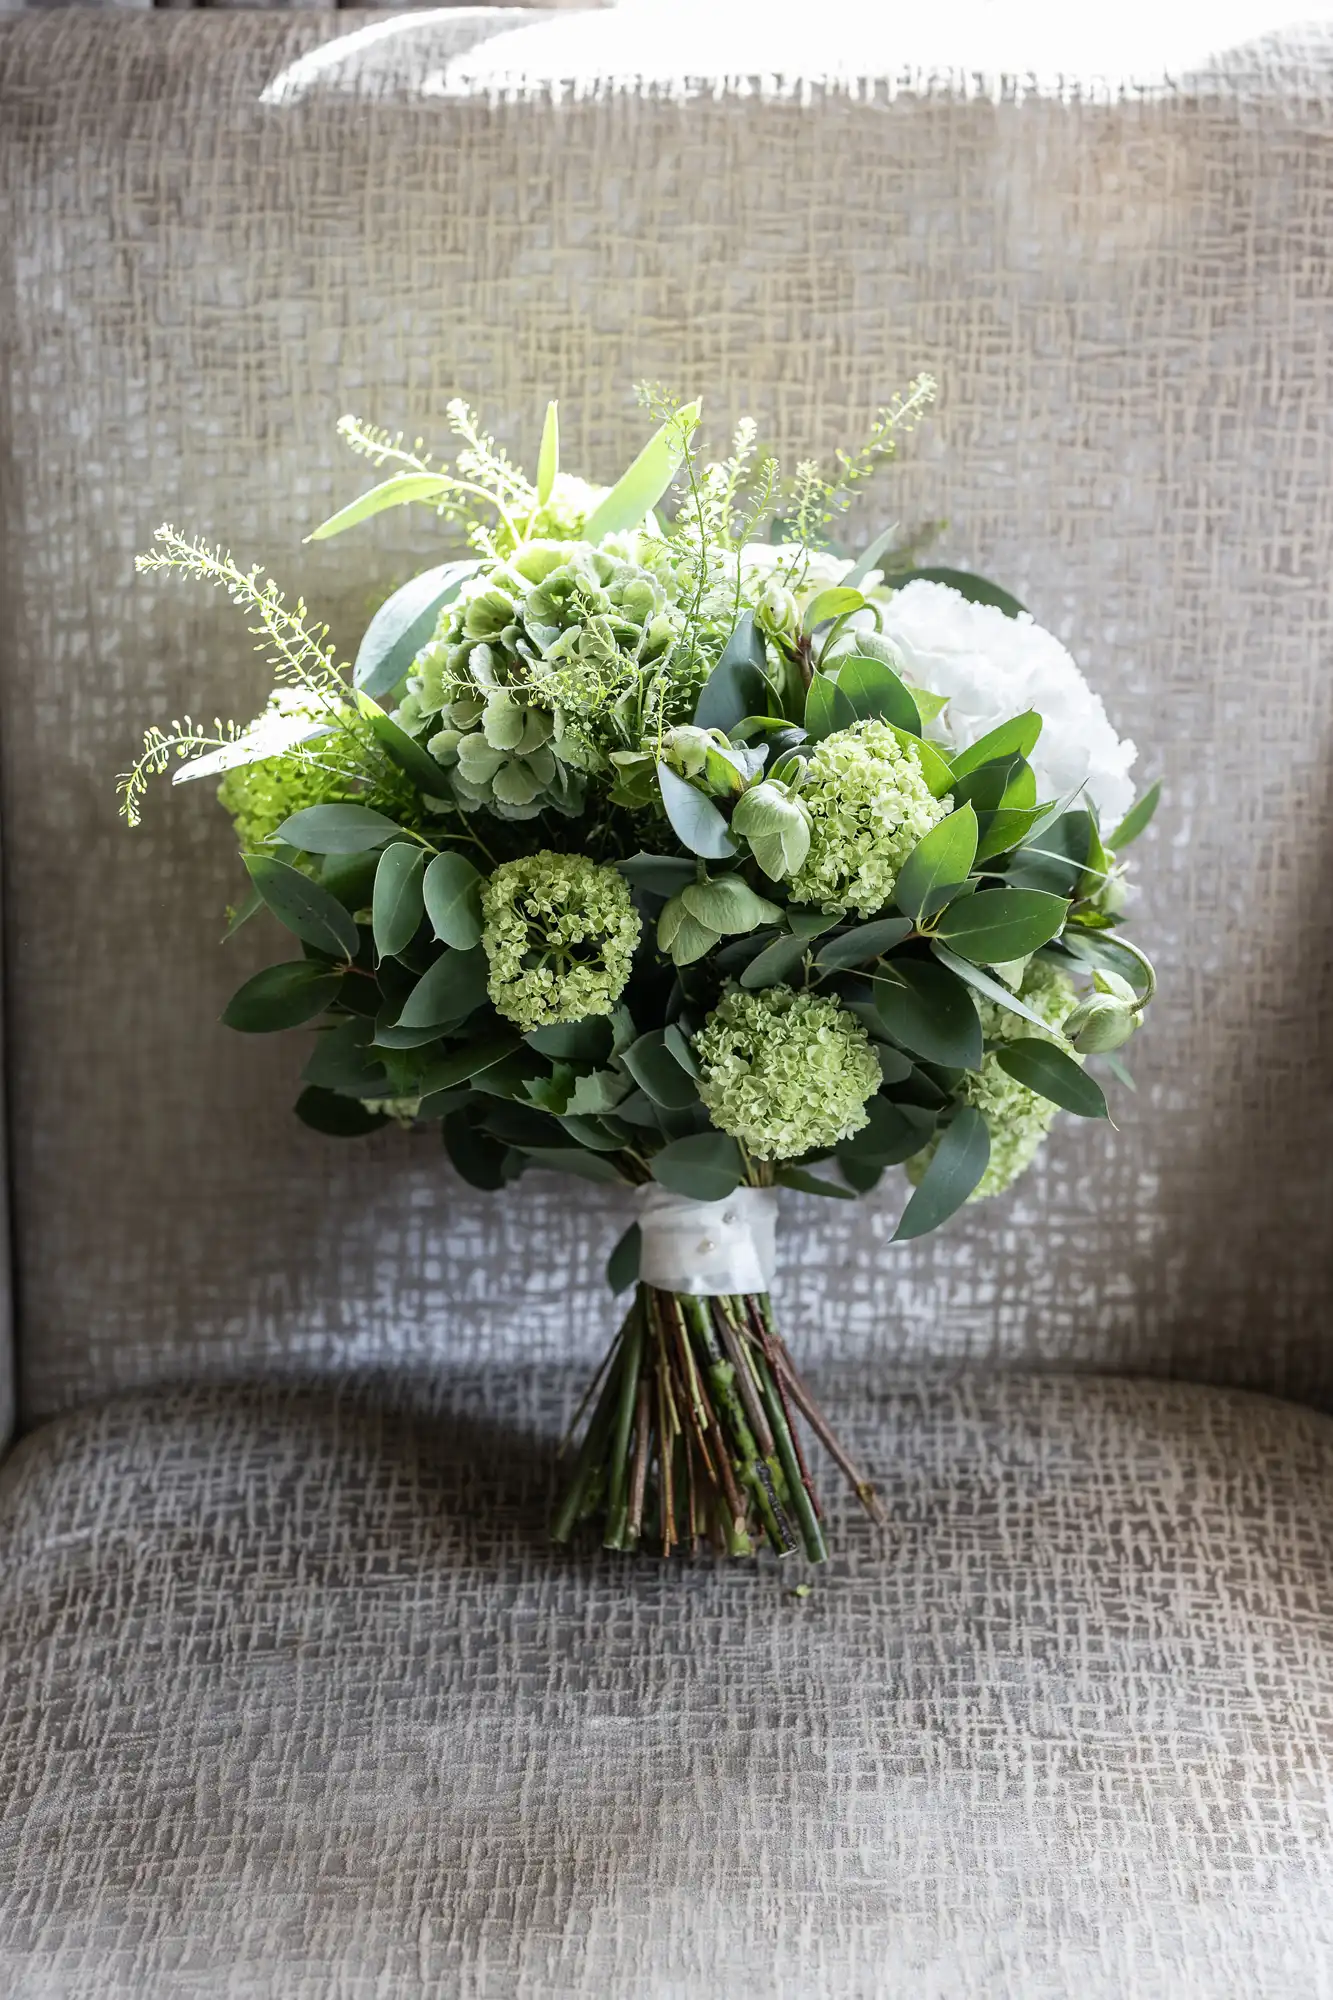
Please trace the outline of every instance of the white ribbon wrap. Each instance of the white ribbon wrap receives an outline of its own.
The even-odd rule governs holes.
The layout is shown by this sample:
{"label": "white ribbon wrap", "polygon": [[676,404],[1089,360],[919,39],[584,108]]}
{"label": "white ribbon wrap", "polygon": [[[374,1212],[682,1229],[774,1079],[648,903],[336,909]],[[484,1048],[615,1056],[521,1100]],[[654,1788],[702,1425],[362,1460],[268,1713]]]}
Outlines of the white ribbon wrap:
{"label": "white ribbon wrap", "polygon": [[658,1289],[705,1296],[767,1292],[771,1286],[775,1264],[777,1189],[742,1187],[723,1200],[708,1202],[677,1195],[654,1183],[638,1190],[641,1242],[640,1279]]}

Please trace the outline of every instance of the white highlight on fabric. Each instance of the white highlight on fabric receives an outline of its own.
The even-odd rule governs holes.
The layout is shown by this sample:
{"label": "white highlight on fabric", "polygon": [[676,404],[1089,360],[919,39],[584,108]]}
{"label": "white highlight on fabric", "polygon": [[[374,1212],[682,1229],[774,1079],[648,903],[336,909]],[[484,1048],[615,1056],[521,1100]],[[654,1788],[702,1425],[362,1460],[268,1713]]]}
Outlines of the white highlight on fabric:
{"label": "white highlight on fabric", "polygon": [[722,1201],[697,1201],[653,1184],[638,1190],[641,1238],[640,1279],[658,1289],[705,1296],[767,1292],[771,1287],[775,1264],[777,1189],[740,1188]]}

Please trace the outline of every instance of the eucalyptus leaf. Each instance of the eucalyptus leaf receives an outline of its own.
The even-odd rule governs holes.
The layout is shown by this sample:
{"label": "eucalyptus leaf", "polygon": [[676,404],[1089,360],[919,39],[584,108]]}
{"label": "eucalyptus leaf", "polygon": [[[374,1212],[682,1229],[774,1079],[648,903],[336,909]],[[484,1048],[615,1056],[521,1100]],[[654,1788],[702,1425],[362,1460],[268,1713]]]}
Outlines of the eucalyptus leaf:
{"label": "eucalyptus leaf", "polygon": [[939,800],[950,793],[953,781],[950,766],[935,746],[886,719],[886,726],[892,729],[899,742],[918,761],[931,796]]}
{"label": "eucalyptus leaf", "polygon": [[311,1129],[325,1136],[352,1137],[364,1136],[384,1127],[390,1121],[382,1114],[374,1112],[354,1098],[339,1095],[327,1089],[309,1086],[299,1094],[294,1107],[296,1116]]}
{"label": "eucalyptus leaf", "polygon": [[666,493],[684,457],[688,436],[697,424],[701,405],[697,399],[674,414],[654,435],[586,521],[582,536],[587,542],[598,543],[608,535],[636,529]]}
{"label": "eucalyptus leaf", "polygon": [[931,949],[941,964],[993,1003],[1039,1027],[1046,1028],[1050,1026],[1006,984],[953,952],[938,940],[933,940]]}
{"label": "eucalyptus leaf", "polygon": [[392,957],[404,949],[415,936],[423,914],[422,876],[425,860],[425,850],[413,844],[398,842],[388,846],[381,854],[374,884],[372,911],[372,924],[375,947],[381,957]]}
{"label": "eucalyptus leaf", "polygon": [[707,859],[730,858],[737,850],[724,817],[712,800],[675,773],[664,761],[657,764],[657,774],[663,805],[673,829],[684,846],[693,853]]}
{"label": "eucalyptus leaf", "polygon": [[449,1089],[478,1077],[514,1054],[521,1046],[517,1036],[506,1031],[481,1038],[450,1053],[432,1065],[422,1080],[422,1095]]}
{"label": "eucalyptus leaf", "polygon": [[304,1024],[325,1011],[337,997],[343,981],[343,973],[313,960],[300,960],[269,965],[244,983],[230,999],[221,1017],[223,1024],[242,1033],[274,1032]]}
{"label": "eucalyptus leaf", "polygon": [[856,561],[845,579],[846,587],[859,588],[871,572],[879,565],[881,557],[888,551],[898,531],[899,525],[896,521],[876,536]]}
{"label": "eucalyptus leaf", "polygon": [[791,981],[799,971],[809,946],[808,938],[781,936],[759,952],[739,974],[739,984],[745,989],[754,991]]}
{"label": "eucalyptus leaf", "polygon": [[268,855],[249,855],[242,857],[256,893],[284,926],[298,937],[334,958],[354,959],[360,947],[358,928],[350,915],[329,891],[300,871]]}
{"label": "eucalyptus leaf", "polygon": [[455,484],[448,474],[403,472],[396,473],[326,519],[305,538],[307,542],[328,539],[390,508],[407,503],[437,500]]}
{"label": "eucalyptus leaf", "polygon": [[328,804],[305,808],[290,816],[277,830],[277,837],[296,850],[324,855],[360,853],[382,845],[400,834],[401,829],[384,815],[370,808],[353,804]]}
{"label": "eucalyptus leaf", "polygon": [[902,943],[911,933],[913,926],[909,918],[888,918],[861,925],[831,938],[817,952],[815,963],[824,970],[867,964]]}
{"label": "eucalyptus leaf", "polygon": [[698,697],[693,719],[697,727],[730,732],[742,719],[764,711],[768,693],[763,640],[757,629],[753,611],[744,611]]}
{"label": "eucalyptus leaf", "polygon": [[979,1184],[989,1163],[990,1136],[983,1116],[974,1106],[963,1106],[945,1130],[932,1157],[901,1218],[893,1240],[904,1241],[917,1238],[937,1228],[961,1207]]}
{"label": "eucalyptus leaf", "polygon": [[442,1123],[443,1142],[450,1161],[462,1178],[471,1185],[488,1192],[498,1191],[514,1176],[509,1170],[510,1148],[476,1128],[470,1111],[465,1109],[446,1115]]}
{"label": "eucalyptus leaf", "polygon": [[684,1109],[698,1102],[698,1092],[695,1080],[666,1045],[663,1030],[653,1030],[643,1036],[621,1055],[620,1060],[634,1080],[654,1103],[669,1109]]}
{"label": "eucalyptus leaf", "polygon": [[868,1123],[837,1146],[839,1162],[854,1158],[872,1163],[881,1168],[901,1164],[916,1154],[927,1142],[935,1128],[935,1117],[930,1111],[914,1105],[897,1103],[878,1095],[867,1103]]}
{"label": "eucalyptus leaf", "polygon": [[803,616],[802,628],[805,633],[811,633],[820,625],[848,615],[864,607],[866,601],[859,589],[843,586],[833,586],[818,593],[808,605]]}
{"label": "eucalyptus leaf", "polygon": [[433,857],[421,884],[425,911],[439,941],[459,951],[469,951],[480,942],[482,930],[481,895],[482,878],[475,866],[461,854],[447,850]]}
{"label": "eucalyptus leaf", "polygon": [[697,1081],[701,1073],[689,1039],[677,1023],[671,1022],[663,1031],[664,1045],[688,1074]]}
{"label": "eucalyptus leaf", "polygon": [[876,1010],[887,1034],[919,1058],[959,1068],[978,1070],[982,1059],[981,1021],[967,987],[941,964],[925,959],[902,958],[887,963],[873,976]]}
{"label": "eucalyptus leaf", "polygon": [[621,1236],[607,1260],[606,1269],[607,1283],[613,1294],[623,1293],[638,1281],[641,1263],[642,1242],[640,1225],[637,1221],[631,1223]]}
{"label": "eucalyptus leaf", "polygon": [[697,877],[694,862],[683,858],[647,854],[642,852],[615,863],[617,870],[635,886],[654,894],[668,897],[677,893]]}
{"label": "eucalyptus leaf", "polygon": [[302,1073],[304,1081],[326,1090],[368,1097],[391,1095],[387,1073],[368,1047],[371,1024],[363,1019],[354,1019],[319,1033]]}
{"label": "eucalyptus leaf", "polygon": [[711,1131],[675,1140],[653,1155],[650,1164],[654,1179],[673,1192],[701,1201],[725,1199],[740,1183],[743,1171],[742,1159],[736,1141],[728,1135]]}
{"label": "eucalyptus leaf", "polygon": [[373,616],[360,643],[353,669],[354,687],[377,699],[395,689],[407,674],[416,655],[434,633],[440,610],[456,596],[464,580],[476,571],[476,561],[447,562],[419,574],[393,593]]}
{"label": "eucalyptus leaf", "polygon": [[1029,955],[1059,935],[1070,908],[1065,899],[1040,891],[1017,888],[999,888],[972,895],[945,909],[936,924],[936,935],[961,956],[979,964],[989,965]]}
{"label": "eucalyptus leaf", "polygon": [[978,839],[978,819],[971,804],[964,804],[931,828],[911,852],[900,870],[894,894],[899,907],[919,924],[935,919],[966,883],[976,855]]}
{"label": "eucalyptus leaf", "polygon": [[623,1176],[611,1161],[602,1153],[589,1151],[579,1146],[567,1147],[524,1147],[524,1151],[536,1166],[553,1171],[565,1172],[590,1181],[608,1184],[623,1184]]}
{"label": "eucalyptus leaf", "polygon": [[851,1200],[856,1199],[856,1192],[851,1188],[843,1186],[796,1166],[784,1165],[778,1168],[776,1177],[779,1185],[792,1190],[817,1196]]}
{"label": "eucalyptus leaf", "polygon": [[1007,1042],[996,1054],[1000,1067],[1023,1086],[1076,1115],[1087,1118],[1110,1119],[1105,1095],[1097,1081],[1068,1054],[1050,1042],[1028,1037]]}
{"label": "eucalyptus leaf", "polygon": [[523,1037],[526,1043],[539,1053],[555,1061],[570,1062],[584,1062],[599,1065],[608,1059],[612,1050],[613,1031],[611,1019],[606,1016],[590,1016],[576,1022],[552,1024],[529,1032]]}
{"label": "eucalyptus leaf", "polygon": [[446,948],[417,982],[398,1014],[396,1026],[408,1030],[461,1022],[486,1000],[489,967],[484,948],[478,946],[466,951]]}

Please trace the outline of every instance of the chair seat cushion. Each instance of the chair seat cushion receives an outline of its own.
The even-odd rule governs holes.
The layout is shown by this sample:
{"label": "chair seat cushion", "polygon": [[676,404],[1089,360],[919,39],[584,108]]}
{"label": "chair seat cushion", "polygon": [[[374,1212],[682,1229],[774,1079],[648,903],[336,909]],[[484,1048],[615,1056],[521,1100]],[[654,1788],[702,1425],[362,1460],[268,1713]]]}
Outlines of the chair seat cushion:
{"label": "chair seat cushion", "polygon": [[820,1385],[887,1495],[892,1527],[880,1533],[838,1500],[830,1509],[837,1555],[825,1571],[552,1553],[543,1528],[554,1436],[571,1397],[566,1377],[448,1379],[435,1390],[198,1389],[124,1399],[56,1421],[25,1440],[0,1477],[0,1989],[17,2000],[214,1995],[330,2000],[437,1996],[887,1995],[1182,2000],[1333,1992],[1333,1421],[1276,1401],[1183,1385],[1061,1376]]}

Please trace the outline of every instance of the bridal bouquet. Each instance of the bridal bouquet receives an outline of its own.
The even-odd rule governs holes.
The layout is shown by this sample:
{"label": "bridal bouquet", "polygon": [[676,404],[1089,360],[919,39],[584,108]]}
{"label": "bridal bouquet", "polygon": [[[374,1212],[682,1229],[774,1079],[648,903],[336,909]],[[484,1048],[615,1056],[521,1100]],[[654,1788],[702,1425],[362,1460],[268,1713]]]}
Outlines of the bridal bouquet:
{"label": "bridal bouquet", "polygon": [[1108,1102],[1087,1058],[1128,1084],[1117,1051],[1138,1026],[1155,984],[1148,959],[1122,935],[1126,847],[1151,817],[1157,788],[1133,801],[1132,758],[1065,648],[999,587],[964,572],[917,567],[918,547],[886,531],[855,560],[832,552],[831,535],[853,496],[932,397],[923,378],[826,474],[807,461],[786,481],[746,419],[720,463],[697,450],[699,406],[643,392],[659,428],[609,490],[560,470],[556,405],[549,410],[533,481],[454,403],[452,467],[348,417],[343,437],[387,476],[314,531],[326,539],[405,502],[428,507],[469,553],[416,574],[378,608],[348,671],[320,626],[255,569],[164,526],[139,568],[182,571],[221,587],[244,609],[278,685],[251,724],[153,728],[120,791],[132,825],[150,773],[219,777],[250,883],[231,929],[266,908],[297,946],[240,987],[222,1018],[246,1034],[313,1026],[296,1113],[317,1132],[350,1138],[397,1126],[439,1130],[452,1167],[474,1186],[497,1191],[534,1169],[632,1189],[636,1215],[609,1260],[608,1277],[632,1302],[572,1433],[552,1532],[562,1542],[593,1522],[607,1547],[827,1553],[803,1433],[823,1443],[872,1515],[879,1505],[794,1364],[769,1305],[778,1189],[853,1200],[901,1164],[911,1187],[894,1240],[932,1231],[966,1202],[1001,1192],[1030,1164],[1058,1110],[1105,1120]]}

